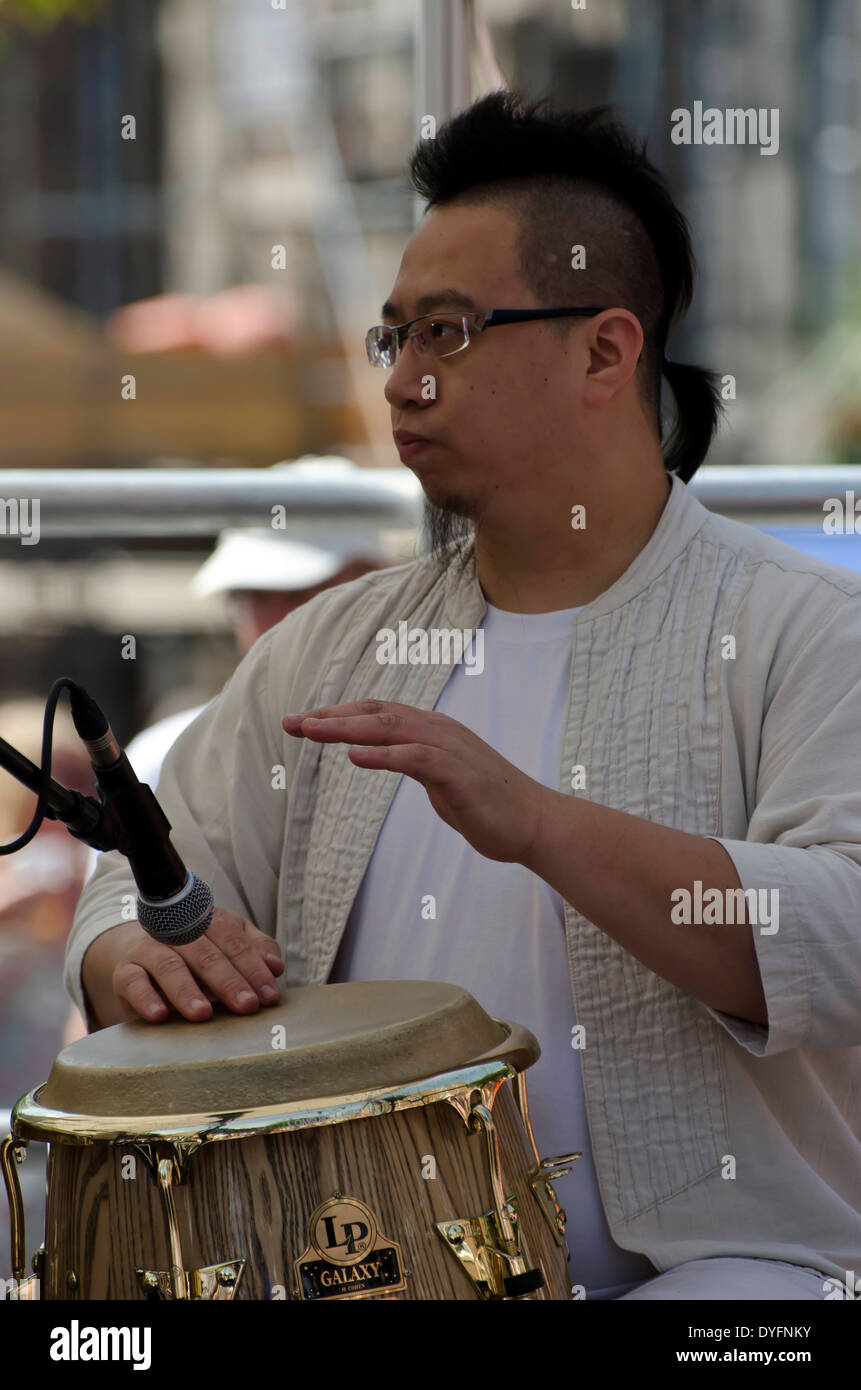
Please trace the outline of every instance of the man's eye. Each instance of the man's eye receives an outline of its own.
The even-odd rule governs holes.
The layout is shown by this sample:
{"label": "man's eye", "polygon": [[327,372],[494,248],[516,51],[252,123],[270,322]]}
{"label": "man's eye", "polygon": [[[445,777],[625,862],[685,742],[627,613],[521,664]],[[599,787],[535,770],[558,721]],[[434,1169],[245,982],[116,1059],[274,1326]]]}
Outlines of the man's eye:
{"label": "man's eye", "polygon": [[459,320],[433,320],[430,325],[432,336],[437,339],[443,339],[454,334],[462,333],[462,327]]}

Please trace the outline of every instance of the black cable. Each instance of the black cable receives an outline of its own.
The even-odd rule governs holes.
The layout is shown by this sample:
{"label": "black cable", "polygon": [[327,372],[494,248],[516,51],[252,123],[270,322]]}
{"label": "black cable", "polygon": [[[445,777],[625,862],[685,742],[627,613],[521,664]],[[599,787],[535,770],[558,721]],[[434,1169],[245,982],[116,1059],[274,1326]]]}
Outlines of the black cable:
{"label": "black cable", "polygon": [[56,707],[63,688],[78,688],[77,683],[66,677],[60,677],[53,685],[47,699],[43,722],[43,731],[41,755],[41,785],[34,814],[29,826],[16,840],[4,845],[0,845],[0,855],[10,854],[23,848],[35,837],[45,818],[56,819],[47,802],[47,792],[51,777],[53,729]]}

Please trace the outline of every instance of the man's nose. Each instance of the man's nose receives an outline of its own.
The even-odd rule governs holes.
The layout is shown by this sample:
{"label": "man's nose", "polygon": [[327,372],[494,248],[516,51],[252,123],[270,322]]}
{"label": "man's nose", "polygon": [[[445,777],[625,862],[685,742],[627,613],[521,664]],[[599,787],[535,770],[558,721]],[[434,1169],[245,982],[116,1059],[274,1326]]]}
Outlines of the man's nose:
{"label": "man's nose", "polygon": [[421,404],[436,398],[436,387],[435,380],[432,392],[424,392],[423,382],[428,375],[434,375],[429,364],[433,359],[420,359],[408,341],[401,350],[395,365],[388,374],[384,389],[385,398],[390,405],[401,409],[406,402]]}

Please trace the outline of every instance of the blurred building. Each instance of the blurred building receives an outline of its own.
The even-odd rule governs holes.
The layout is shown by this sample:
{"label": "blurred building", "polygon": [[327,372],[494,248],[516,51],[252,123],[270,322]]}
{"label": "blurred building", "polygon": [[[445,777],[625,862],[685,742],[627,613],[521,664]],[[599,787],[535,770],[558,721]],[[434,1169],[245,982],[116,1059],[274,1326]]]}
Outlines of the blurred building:
{"label": "blurred building", "polygon": [[[420,0],[283,0],[283,8],[259,0],[112,0],[90,27],[63,21],[51,34],[9,36],[0,62],[0,263],[100,320],[127,302],[164,291],[214,295],[229,284],[285,286],[297,297],[303,350],[289,366],[260,358],[253,407],[244,410],[248,457],[257,463],[312,449],[342,451],[347,444],[359,461],[395,462],[382,432],[367,424],[381,396],[378,383],[361,372],[361,331],[375,316],[395,272],[415,208],[403,180],[405,158],[418,133],[415,39]],[[648,144],[692,224],[700,274],[693,309],[671,348],[677,357],[713,364],[736,380],[713,462],[847,462],[861,456],[857,366],[861,331],[859,70],[861,70],[861,0],[604,0],[577,10],[556,0],[477,0],[509,84],[533,95],[550,92],[564,105],[613,104]],[[697,101],[719,108],[777,108],[780,120],[779,152],[764,158],[756,147],[673,145],[670,113]],[[208,396],[216,410],[230,391],[251,406],[251,387],[239,362],[231,376],[197,364],[185,387],[186,422]],[[189,459],[196,439],[173,411],[174,448],[163,413],[152,433],[152,452]],[[265,429],[253,436],[251,418],[265,418],[269,401],[295,396],[298,416],[272,417],[282,445],[267,453]],[[364,420],[346,415],[310,421],[313,409],[361,397]],[[218,416],[225,457],[242,460],[242,434]],[[140,369],[153,373],[146,392],[154,397],[169,391],[155,361]],[[218,457],[217,439],[200,429],[200,458]],[[135,140],[119,139],[121,120],[136,117]],[[129,447],[141,458],[148,436],[137,434]],[[122,448],[116,421],[110,438],[115,453]]]}
{"label": "blurred building", "polygon": [[[694,306],[671,349],[680,358],[705,362],[735,378],[736,396],[711,461],[729,463],[853,461],[861,455],[857,365],[861,351],[861,2],[848,0],[611,0],[576,11],[553,0],[482,0],[498,58],[510,85],[535,95],[551,91],[563,105],[613,104],[643,138],[690,219],[700,272]],[[182,191],[166,237],[172,279],[208,290],[228,279],[254,278],[266,267],[273,236],[284,235],[309,315],[330,313],[338,274],[327,263],[360,227],[378,286],[393,277],[413,213],[401,179],[405,155],[417,133],[412,58],[418,5],[396,0],[329,0],[272,11],[250,0],[179,0],[162,11],[168,177]],[[757,148],[678,146],[669,139],[671,112],[699,101],[719,109],[752,107],[779,110],[779,149],[764,157]]]}
{"label": "blurred building", "polygon": [[[163,111],[162,64],[157,39],[158,4],[114,0],[104,8],[102,22],[81,26],[68,19],[47,33],[34,33],[0,20],[4,42],[0,54],[0,181],[5,192],[0,204],[0,264],[92,314],[103,315],[128,300],[156,292],[164,275],[162,170],[163,156]],[[132,141],[119,139],[122,116],[128,112],[135,114],[140,137]]]}

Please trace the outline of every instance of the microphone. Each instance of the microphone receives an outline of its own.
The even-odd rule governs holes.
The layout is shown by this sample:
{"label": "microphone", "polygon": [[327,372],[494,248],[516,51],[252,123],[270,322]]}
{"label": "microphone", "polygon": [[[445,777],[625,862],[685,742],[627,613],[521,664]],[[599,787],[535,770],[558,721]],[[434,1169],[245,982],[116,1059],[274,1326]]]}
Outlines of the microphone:
{"label": "microphone", "polygon": [[106,807],[119,826],[122,840],[117,847],[127,856],[138,888],[137,909],[139,923],[150,936],[168,946],[188,945],[204,934],[213,920],[214,902],[210,887],[187,869],[170,840],[171,826],[149,785],[140,782],[116,739],[103,711],[81,686],[69,682],[72,722],[89,752],[91,764]]}

